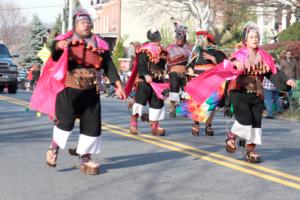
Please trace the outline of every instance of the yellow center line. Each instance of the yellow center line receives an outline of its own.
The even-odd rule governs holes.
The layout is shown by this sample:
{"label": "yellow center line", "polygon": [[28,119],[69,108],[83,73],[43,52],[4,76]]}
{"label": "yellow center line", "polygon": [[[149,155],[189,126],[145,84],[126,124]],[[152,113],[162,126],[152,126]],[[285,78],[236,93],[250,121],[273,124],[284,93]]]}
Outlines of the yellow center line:
{"label": "yellow center line", "polygon": [[7,101],[8,102],[12,102],[18,105],[25,106],[25,107],[29,107],[29,103],[24,101],[15,99],[13,98],[0,95],[0,100]]}
{"label": "yellow center line", "polygon": [[[288,181],[274,176],[250,169],[249,168],[252,168],[273,174],[288,179],[294,180],[300,182],[300,177],[295,176],[275,170],[241,161],[215,153],[203,150],[190,146],[158,137],[142,134],[137,135],[133,135],[129,134],[127,129],[117,126],[103,122],[103,129],[123,136],[138,140],[174,151],[178,152],[208,161],[209,162],[245,173],[249,174],[271,181],[287,186],[300,190],[300,184]],[[5,97],[0,95],[0,100],[4,100],[12,103],[27,107],[29,106],[29,103],[19,100],[14,99],[9,97]],[[246,165],[248,168],[241,167]],[[226,161],[224,161],[217,159],[222,159]],[[198,153],[206,154],[202,155]],[[225,162],[229,160],[231,162]]]}
{"label": "yellow center line", "polygon": [[[257,164],[248,163],[244,161],[237,160],[220,154],[200,149],[190,146],[180,143],[168,140],[168,139],[163,138],[150,135],[143,134],[139,134],[140,136],[151,139],[157,140],[164,143],[169,144],[186,149],[186,150],[190,150],[204,154],[217,158],[229,161],[234,163],[252,168],[266,172],[274,175],[281,176],[281,177],[300,182],[300,177],[275,170],[265,167],[257,165]],[[109,127],[119,129],[124,131],[129,132],[127,129],[114,125],[106,123],[102,123]]]}
{"label": "yellow center line", "polygon": [[264,179],[284,185],[290,187],[300,190],[300,184],[295,183],[279,178],[266,174],[256,171],[239,166],[234,164],[219,160],[206,156],[201,155],[197,153],[191,152],[181,148],[168,145],[142,137],[137,135],[133,135],[116,130],[115,130],[104,125],[102,128],[105,130],[127,137],[145,142],[151,144],[165,148],[174,151],[189,155],[212,163],[239,171],[245,173],[259,177]]}

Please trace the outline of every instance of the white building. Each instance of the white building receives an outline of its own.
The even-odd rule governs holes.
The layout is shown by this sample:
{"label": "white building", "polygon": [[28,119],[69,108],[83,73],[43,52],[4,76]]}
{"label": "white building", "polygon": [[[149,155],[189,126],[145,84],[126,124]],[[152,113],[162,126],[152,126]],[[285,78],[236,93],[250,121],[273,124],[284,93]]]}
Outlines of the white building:
{"label": "white building", "polygon": [[257,19],[257,23],[260,29],[260,33],[262,37],[261,39],[261,43],[273,43],[275,40],[271,38],[275,36],[279,33],[284,30],[295,22],[300,20],[300,10],[293,6],[290,1],[282,0],[282,6],[280,7],[270,7],[264,6],[257,7],[256,11]]}

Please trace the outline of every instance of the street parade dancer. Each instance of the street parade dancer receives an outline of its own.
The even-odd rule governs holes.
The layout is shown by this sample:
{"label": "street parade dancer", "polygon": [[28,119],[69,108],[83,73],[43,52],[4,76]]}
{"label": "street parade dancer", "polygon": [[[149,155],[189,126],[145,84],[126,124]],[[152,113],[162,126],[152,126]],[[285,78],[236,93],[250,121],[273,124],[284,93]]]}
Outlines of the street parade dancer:
{"label": "street parade dancer", "polygon": [[238,70],[242,70],[242,72],[236,79],[231,81],[228,88],[229,95],[229,99],[233,106],[235,118],[235,121],[231,129],[227,134],[226,145],[227,152],[235,152],[237,147],[235,141],[237,136],[247,141],[245,145],[246,151],[244,157],[247,162],[257,163],[261,161],[260,157],[255,149],[257,145],[261,145],[262,141],[262,128],[261,130],[262,115],[264,108],[264,102],[262,82],[265,77],[271,80],[276,85],[283,90],[286,91],[291,88],[289,86],[295,87],[295,83],[292,79],[288,79],[282,72],[278,72],[273,59],[268,53],[258,47],[260,39],[259,31],[256,25],[250,25],[244,29],[242,36],[242,40],[244,47],[240,49],[235,53],[233,55],[231,59]]}
{"label": "street parade dancer", "polygon": [[[196,41],[189,58],[188,69],[188,74],[191,76],[196,76],[204,72],[213,68],[218,64],[222,62],[226,57],[224,53],[216,48],[214,36],[205,28],[196,32]],[[206,104],[206,108],[205,106],[197,104],[194,100],[188,100],[180,105],[177,110],[177,113],[184,116],[187,116],[194,120],[194,123],[192,127],[192,135],[199,136],[200,132],[200,122],[205,122],[205,136],[213,136],[214,132],[212,126],[212,121],[214,117],[216,108],[220,99],[212,99],[208,101],[213,103]],[[198,87],[199,93],[205,88]],[[222,97],[221,95],[217,97]]]}
{"label": "street parade dancer", "polygon": [[125,99],[125,94],[122,88],[118,73],[109,53],[109,49],[107,43],[91,32],[93,26],[91,16],[83,10],[76,13],[73,17],[73,29],[65,34],[55,38],[52,48],[52,56],[47,62],[43,73],[33,94],[31,101],[31,108],[47,114],[55,119],[55,124],[53,130],[53,136],[46,158],[47,163],[51,168],[56,166],[59,149],[65,149],[68,139],[72,132],[76,118],[80,118],[80,133],[76,152],[80,157],[80,172],[88,174],[98,174],[100,165],[91,159],[91,155],[100,153],[101,141],[101,123],[100,100],[99,92],[97,86],[97,74],[102,68],[113,84],[117,87],[116,93],[121,99]]}
{"label": "street parade dancer", "polygon": [[160,43],[161,39],[161,34],[155,27],[147,31],[147,37],[149,41],[140,46],[136,51],[136,53],[133,64],[132,74],[125,88],[126,95],[130,93],[135,80],[138,75],[138,81],[136,91],[135,100],[132,106],[132,114],[130,120],[130,134],[138,134],[138,128],[137,119],[142,116],[142,110],[145,105],[149,102],[149,120],[150,126],[152,130],[152,134],[158,136],[165,136],[165,129],[161,128],[159,124],[159,121],[164,119],[165,113],[164,100],[158,97],[156,93],[152,88],[152,84],[157,83],[164,83],[165,75],[165,67],[167,54],[163,47],[162,47]]}
{"label": "street parade dancer", "polygon": [[176,22],[174,22],[175,30],[175,38],[176,42],[167,47],[168,56],[167,63],[167,67],[169,74],[169,80],[170,88],[169,92],[170,108],[170,117],[176,117],[176,106],[180,101],[180,99],[184,97],[184,88],[187,82],[186,67],[191,50],[190,49],[187,42],[187,27],[180,25]]}
{"label": "street parade dancer", "polygon": [[[262,142],[262,131],[261,127],[262,117],[262,113],[264,108],[262,80],[265,77],[275,84],[278,89],[282,91],[288,91],[291,87],[295,87],[295,81],[286,77],[282,72],[277,70],[273,59],[270,54],[258,47],[260,39],[259,31],[256,25],[251,24],[245,28],[242,35],[243,47],[233,54],[230,60],[224,60],[224,62],[218,65],[213,69],[202,74],[193,80],[186,87],[186,92],[194,98],[200,104],[204,102],[211,93],[215,91],[227,80],[231,80],[228,87],[229,99],[233,107],[235,117],[235,121],[231,129],[227,134],[226,145],[226,150],[231,153],[235,153],[237,149],[236,142],[237,135],[241,139],[245,140],[245,145],[244,160],[253,163],[257,163],[262,160],[256,150],[256,145],[260,145]],[[202,86],[206,85],[205,91],[201,93],[192,85],[194,84]],[[213,82],[215,84],[207,85],[205,84]]]}

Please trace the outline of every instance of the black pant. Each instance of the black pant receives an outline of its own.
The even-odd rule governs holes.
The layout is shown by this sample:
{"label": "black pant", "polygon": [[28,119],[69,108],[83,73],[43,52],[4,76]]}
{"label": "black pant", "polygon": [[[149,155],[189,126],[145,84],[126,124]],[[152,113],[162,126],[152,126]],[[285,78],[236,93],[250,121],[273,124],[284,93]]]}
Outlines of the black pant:
{"label": "black pant", "polygon": [[169,75],[170,87],[170,92],[177,93],[179,93],[180,89],[183,91],[187,81],[186,78],[187,77],[183,74],[175,72],[171,72]]}
{"label": "black pant", "polygon": [[236,91],[231,91],[229,95],[230,100],[233,105],[235,117],[238,122],[243,125],[252,125],[253,128],[261,128],[262,117],[262,113],[264,108],[264,104],[263,99],[259,97],[254,93],[248,93]]}
{"label": "black pant", "polygon": [[144,106],[147,104],[148,101],[150,107],[156,109],[161,109],[164,105],[164,101],[158,98],[151,86],[143,80],[141,80],[138,85],[136,94],[135,99],[136,100],[135,102]]}
{"label": "black pant", "polygon": [[75,119],[80,117],[80,128],[83,134],[89,136],[96,137],[101,135],[101,119],[100,104],[100,100],[99,96],[96,91],[96,88],[89,89],[85,90],[76,89],[72,88],[66,88],[60,92],[57,96],[56,103],[56,109],[57,127],[63,130],[67,131],[71,131],[74,127]]}

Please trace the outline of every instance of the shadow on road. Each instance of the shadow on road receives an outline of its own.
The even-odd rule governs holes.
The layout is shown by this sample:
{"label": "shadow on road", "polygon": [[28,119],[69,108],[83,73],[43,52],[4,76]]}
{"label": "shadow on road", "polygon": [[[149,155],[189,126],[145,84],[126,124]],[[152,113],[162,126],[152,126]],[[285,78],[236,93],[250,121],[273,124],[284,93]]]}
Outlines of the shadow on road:
{"label": "shadow on road", "polygon": [[187,155],[171,151],[167,151],[169,152],[164,152],[150,153],[134,155],[119,156],[115,157],[111,157],[104,159],[109,163],[102,164],[101,166],[101,170],[106,170],[115,169],[126,168],[144,165],[156,163],[161,162],[168,160],[175,160],[183,158],[189,156]]}

